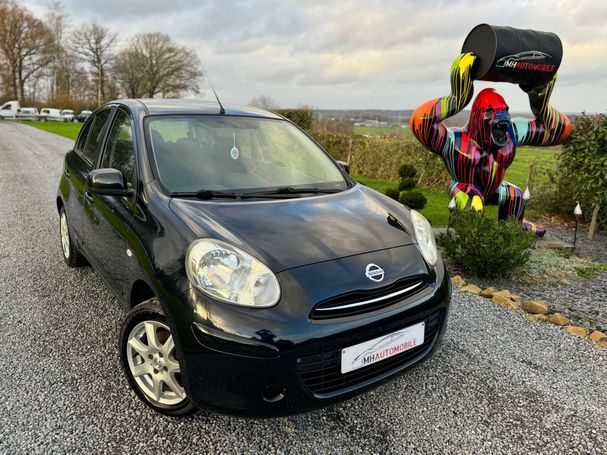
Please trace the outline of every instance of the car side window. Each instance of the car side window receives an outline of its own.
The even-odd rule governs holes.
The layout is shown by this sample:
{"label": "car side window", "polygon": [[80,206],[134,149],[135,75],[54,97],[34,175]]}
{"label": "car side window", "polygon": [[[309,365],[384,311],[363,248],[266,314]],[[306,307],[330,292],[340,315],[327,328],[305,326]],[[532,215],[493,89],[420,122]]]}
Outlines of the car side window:
{"label": "car side window", "polygon": [[87,139],[90,128],[93,122],[88,122],[83,128],[80,133],[76,144],[75,149],[81,152],[82,152],[83,149]]}
{"label": "car side window", "polygon": [[135,176],[135,150],[133,138],[132,123],[130,115],[126,112],[122,110],[118,110],[111,127],[105,149],[101,164],[101,168],[115,168],[122,172],[129,187],[134,184]]}
{"label": "car side window", "polygon": [[104,135],[106,125],[108,122],[111,111],[111,109],[105,109],[95,116],[93,123],[90,129],[86,143],[82,151],[83,156],[91,163],[95,162],[99,152],[99,147]]}

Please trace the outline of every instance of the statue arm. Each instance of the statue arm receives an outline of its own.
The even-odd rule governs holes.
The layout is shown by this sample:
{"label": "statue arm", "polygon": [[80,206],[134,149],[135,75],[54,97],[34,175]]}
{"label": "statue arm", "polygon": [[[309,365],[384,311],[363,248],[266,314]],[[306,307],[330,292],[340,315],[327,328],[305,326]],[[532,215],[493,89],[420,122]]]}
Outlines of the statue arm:
{"label": "statue arm", "polygon": [[529,89],[523,86],[520,87],[529,95],[530,106],[535,118],[531,120],[521,119],[514,119],[513,123],[515,127],[517,135],[518,145],[546,146],[551,146],[561,144],[566,141],[570,134],[571,130],[571,124],[567,116],[556,109],[549,104],[550,97],[555,84],[557,76],[555,75],[552,80],[543,86]]}
{"label": "statue arm", "polygon": [[410,129],[422,144],[435,153],[440,154],[453,143],[453,136],[442,122],[446,119],[462,111],[472,98],[473,92],[473,82],[471,72],[476,56],[470,52],[458,56],[454,61],[451,68],[451,93],[444,97],[428,101],[417,108],[412,115],[410,121]]}

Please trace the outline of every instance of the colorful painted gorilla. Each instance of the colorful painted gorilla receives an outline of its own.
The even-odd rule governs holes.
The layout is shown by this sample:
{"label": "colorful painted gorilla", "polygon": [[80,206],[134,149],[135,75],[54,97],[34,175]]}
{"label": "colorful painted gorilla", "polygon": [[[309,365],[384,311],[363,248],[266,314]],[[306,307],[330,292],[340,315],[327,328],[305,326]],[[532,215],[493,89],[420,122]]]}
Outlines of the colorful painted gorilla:
{"label": "colorful painted gorilla", "polygon": [[[470,102],[473,95],[473,83],[471,71],[476,57],[469,52],[456,57],[451,69],[451,94],[445,97],[428,101],[417,108],[411,117],[410,126],[417,139],[429,149],[441,156],[452,178],[449,190],[459,208],[471,208],[481,211],[485,205],[499,205],[499,219],[514,217],[522,222],[524,207],[521,188],[503,180],[505,171],[514,160],[517,146],[527,145],[540,146],[550,146],[563,143],[569,136],[571,129],[570,121],[565,115],[549,105],[549,99],[556,80],[556,76],[543,87],[521,87],[528,95],[532,112],[536,116],[533,120],[510,118],[507,105],[502,96],[492,89],[484,89],[477,96],[473,103],[469,121],[464,129],[448,128],[441,122],[459,112]],[[528,228],[535,231],[535,226],[530,223],[524,223]]]}

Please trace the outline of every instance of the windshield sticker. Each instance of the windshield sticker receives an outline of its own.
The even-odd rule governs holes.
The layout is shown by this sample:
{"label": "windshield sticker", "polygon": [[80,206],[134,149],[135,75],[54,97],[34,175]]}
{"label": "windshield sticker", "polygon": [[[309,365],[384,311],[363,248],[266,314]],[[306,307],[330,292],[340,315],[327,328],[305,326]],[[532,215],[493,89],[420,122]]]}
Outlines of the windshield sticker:
{"label": "windshield sticker", "polygon": [[236,146],[235,133],[233,133],[233,138],[234,144],[231,150],[230,151],[230,155],[232,159],[236,160],[238,159],[240,154],[239,150]]}

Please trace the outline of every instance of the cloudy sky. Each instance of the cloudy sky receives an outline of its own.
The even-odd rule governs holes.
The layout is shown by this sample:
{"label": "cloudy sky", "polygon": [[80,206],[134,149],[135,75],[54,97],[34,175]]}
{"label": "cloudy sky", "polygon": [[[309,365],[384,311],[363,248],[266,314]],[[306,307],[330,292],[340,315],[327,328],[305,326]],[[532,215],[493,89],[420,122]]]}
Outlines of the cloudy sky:
{"label": "cloudy sky", "polygon": [[[607,108],[607,4],[604,0],[528,1],[482,1],[362,0],[358,1],[274,0],[62,0],[73,27],[90,20],[95,20],[119,33],[119,40],[125,40],[138,32],[157,31],[168,33],[173,39],[197,52],[224,102],[246,104],[253,98],[262,94],[270,96],[283,108],[306,104],[319,108],[367,108],[400,109],[413,108],[427,99],[447,94],[449,89],[449,69],[468,32],[479,22],[555,32],[563,42],[564,54],[557,85],[552,97],[553,104],[565,112],[604,112]],[[475,89],[495,85],[504,95],[513,111],[528,110],[527,98],[515,85],[476,82]],[[18,2],[29,8],[39,17],[43,16],[48,0],[22,0]]]}

